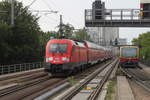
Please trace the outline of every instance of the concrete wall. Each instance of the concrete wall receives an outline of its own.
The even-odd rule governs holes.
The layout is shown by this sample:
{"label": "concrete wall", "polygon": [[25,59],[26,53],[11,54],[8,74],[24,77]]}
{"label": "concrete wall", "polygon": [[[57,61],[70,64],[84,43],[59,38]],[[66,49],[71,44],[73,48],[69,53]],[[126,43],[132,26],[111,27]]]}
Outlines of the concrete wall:
{"label": "concrete wall", "polygon": [[114,28],[108,27],[102,29],[105,30],[103,32],[103,36],[105,40],[103,41],[105,41],[105,45],[109,45],[111,40],[113,42],[114,42],[116,38],[118,41],[119,37],[119,28],[116,28],[112,27]]}

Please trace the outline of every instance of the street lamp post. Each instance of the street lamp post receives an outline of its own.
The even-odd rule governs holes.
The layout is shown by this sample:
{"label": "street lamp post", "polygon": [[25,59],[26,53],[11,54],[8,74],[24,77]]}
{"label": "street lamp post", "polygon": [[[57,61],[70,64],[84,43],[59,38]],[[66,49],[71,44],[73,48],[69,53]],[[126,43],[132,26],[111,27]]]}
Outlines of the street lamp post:
{"label": "street lamp post", "polygon": [[14,26],[14,0],[11,0],[11,25]]}

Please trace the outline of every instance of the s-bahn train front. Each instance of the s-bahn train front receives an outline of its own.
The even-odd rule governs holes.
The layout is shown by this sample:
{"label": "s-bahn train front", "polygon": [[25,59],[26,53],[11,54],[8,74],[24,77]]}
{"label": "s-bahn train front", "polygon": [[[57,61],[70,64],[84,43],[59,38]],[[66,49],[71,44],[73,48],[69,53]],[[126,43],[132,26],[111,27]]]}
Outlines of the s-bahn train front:
{"label": "s-bahn train front", "polygon": [[67,74],[68,73],[67,70],[64,69],[68,69],[70,60],[72,45],[71,41],[66,39],[67,40],[56,39],[58,40],[51,40],[47,43],[46,50],[45,63],[44,68],[45,66],[45,71],[53,74],[60,73],[62,73],[64,70]]}
{"label": "s-bahn train front", "polygon": [[123,67],[137,67],[139,62],[139,47],[135,46],[121,46],[120,49],[120,65]]}

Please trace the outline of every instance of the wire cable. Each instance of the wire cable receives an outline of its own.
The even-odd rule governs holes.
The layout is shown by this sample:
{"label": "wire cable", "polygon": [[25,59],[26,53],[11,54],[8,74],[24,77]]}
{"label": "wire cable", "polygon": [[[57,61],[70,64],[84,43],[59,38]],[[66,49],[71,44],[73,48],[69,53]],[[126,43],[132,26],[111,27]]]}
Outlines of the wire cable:
{"label": "wire cable", "polygon": [[51,6],[48,4],[50,3],[48,3],[44,0],[42,0],[49,9],[52,10]]}
{"label": "wire cable", "polygon": [[28,8],[30,8],[30,6],[31,6],[38,0],[34,0],[29,4]]}

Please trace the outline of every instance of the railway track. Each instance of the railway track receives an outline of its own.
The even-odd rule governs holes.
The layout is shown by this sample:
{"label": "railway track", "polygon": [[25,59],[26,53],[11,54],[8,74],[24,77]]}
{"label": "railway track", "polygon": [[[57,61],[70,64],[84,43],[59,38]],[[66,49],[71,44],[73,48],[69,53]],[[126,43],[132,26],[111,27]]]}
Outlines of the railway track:
{"label": "railway track", "polygon": [[33,80],[31,80],[27,82],[25,82],[19,85],[17,85],[13,87],[7,88],[0,91],[0,97],[9,95],[10,94],[18,91],[31,86],[38,84],[45,81],[49,79],[49,77],[47,76]]}
{"label": "railway track", "polygon": [[11,100],[12,97],[13,99],[14,100],[22,100],[35,93],[40,91],[44,89],[52,86],[61,82],[62,81],[64,81],[64,79],[52,78],[47,77],[49,76],[45,76],[45,77],[34,80],[31,81],[25,84],[17,86],[18,87],[11,88],[1,91],[0,92],[0,99],[5,100]]}
{"label": "railway track", "polygon": [[17,78],[7,79],[0,82],[0,86],[3,86],[11,84],[21,84],[27,81],[33,80],[38,78],[43,77],[47,75],[48,74],[43,72],[39,72],[37,73],[29,74],[28,76],[28,74],[23,76],[15,77]]}
{"label": "railway track", "polygon": [[0,80],[1,82],[6,81],[15,80],[15,79],[27,76],[33,75],[39,73],[44,72],[43,68],[40,69],[36,70],[38,69],[29,71],[15,73],[11,74],[5,75],[0,76]]}
{"label": "railway track", "polygon": [[[40,95],[44,94],[44,93],[53,89],[65,83],[66,82],[68,82],[68,78],[53,78],[48,77],[48,75],[46,73],[44,74],[43,75],[41,71],[40,73],[34,74],[36,76],[29,75],[25,77],[20,77],[20,84],[17,85],[17,86],[4,89],[0,90],[0,99],[5,100],[12,100],[10,99],[17,100],[31,100],[39,96]],[[81,80],[83,79],[92,73],[100,67],[96,65],[94,66],[89,68],[82,72],[77,74],[77,75],[74,76],[75,80]],[[101,63],[103,64],[99,64],[102,65],[106,63]],[[41,76],[40,74],[41,72]],[[16,78],[18,78],[17,76]]]}
{"label": "railway track", "polygon": [[[11,100],[13,97],[13,100],[19,100],[24,98],[28,95],[32,95],[32,93],[36,92],[37,90],[37,92],[47,87],[43,87],[39,88],[35,86],[39,86],[43,84],[43,86],[48,86],[54,84],[56,81],[56,83],[60,81],[58,80],[63,80],[61,79],[57,79],[51,78],[41,69],[42,70],[29,71],[21,73],[18,74],[18,73],[11,75],[13,76],[7,75],[5,76],[0,78],[1,82],[1,87],[2,87],[8,84],[13,84],[15,83],[16,85],[4,88],[1,88],[0,91],[0,99],[5,100]],[[26,93],[22,93],[22,91],[27,91]],[[50,84],[46,83],[49,82]],[[19,92],[19,97],[18,95]],[[21,93],[23,94],[20,94]]]}
{"label": "railway track", "polygon": [[92,91],[87,99],[88,100],[96,100],[99,94],[100,93],[103,86],[106,82],[110,76],[112,71],[113,71],[114,67],[115,66],[116,66],[118,60],[114,60],[116,61],[110,62],[102,66],[95,71],[93,73],[86,77],[82,83],[79,84],[81,85],[76,86],[73,90],[68,93],[67,93],[58,99],[63,100],[72,100],[70,99],[77,100],[75,99],[74,99],[76,95],[78,95],[79,92],[89,84],[91,84],[89,83],[93,81],[92,80],[99,78],[97,77],[102,77],[102,78],[98,83],[95,89]]}
{"label": "railway track", "polygon": [[138,84],[148,91],[150,92],[150,74],[141,69],[137,68],[136,69],[132,68],[125,68],[123,69],[122,69],[124,73]]}

